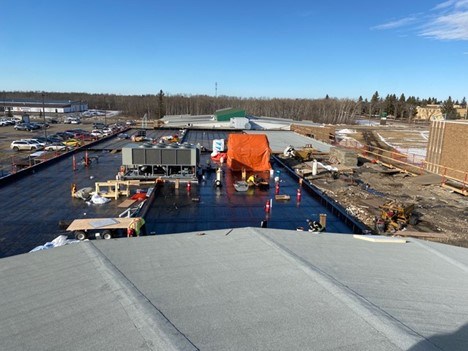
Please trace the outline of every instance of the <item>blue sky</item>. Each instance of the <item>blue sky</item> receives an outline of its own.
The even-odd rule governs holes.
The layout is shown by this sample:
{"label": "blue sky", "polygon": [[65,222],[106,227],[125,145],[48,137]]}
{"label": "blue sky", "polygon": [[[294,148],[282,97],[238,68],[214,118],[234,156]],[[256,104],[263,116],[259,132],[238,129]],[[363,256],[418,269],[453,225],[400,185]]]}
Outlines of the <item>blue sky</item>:
{"label": "blue sky", "polygon": [[131,94],[155,94],[161,89],[170,94],[215,94],[215,82],[218,82],[218,95],[253,97],[319,98],[327,95],[342,98],[370,98],[376,90],[383,96],[390,93],[429,97],[461,99],[468,94],[468,0],[433,1],[429,0],[281,1],[255,1],[133,0],[1,0],[0,5],[2,16],[0,28],[0,90],[22,90]]}

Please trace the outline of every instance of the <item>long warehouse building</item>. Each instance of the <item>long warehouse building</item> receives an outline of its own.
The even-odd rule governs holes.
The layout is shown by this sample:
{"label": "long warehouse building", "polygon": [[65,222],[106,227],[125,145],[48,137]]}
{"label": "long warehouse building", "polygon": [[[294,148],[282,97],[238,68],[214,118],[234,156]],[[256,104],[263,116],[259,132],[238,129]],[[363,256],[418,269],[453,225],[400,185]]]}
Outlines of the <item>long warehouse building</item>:
{"label": "long warehouse building", "polygon": [[82,112],[88,110],[88,106],[87,102],[66,100],[45,100],[23,99],[20,98],[16,99],[0,99],[0,105],[3,111],[8,111],[14,113],[39,113],[44,110],[47,113],[61,113]]}

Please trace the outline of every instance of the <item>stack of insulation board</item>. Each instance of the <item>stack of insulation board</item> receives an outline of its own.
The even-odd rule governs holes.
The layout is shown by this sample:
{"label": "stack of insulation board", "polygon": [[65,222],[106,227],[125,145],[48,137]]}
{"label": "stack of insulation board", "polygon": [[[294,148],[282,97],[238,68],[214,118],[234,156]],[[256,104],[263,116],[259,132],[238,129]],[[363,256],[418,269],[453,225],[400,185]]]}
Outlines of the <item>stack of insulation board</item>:
{"label": "stack of insulation board", "polygon": [[331,147],[329,155],[330,159],[334,159],[337,160],[339,164],[350,167],[356,167],[357,165],[357,155],[356,151],[343,148],[333,147]]}

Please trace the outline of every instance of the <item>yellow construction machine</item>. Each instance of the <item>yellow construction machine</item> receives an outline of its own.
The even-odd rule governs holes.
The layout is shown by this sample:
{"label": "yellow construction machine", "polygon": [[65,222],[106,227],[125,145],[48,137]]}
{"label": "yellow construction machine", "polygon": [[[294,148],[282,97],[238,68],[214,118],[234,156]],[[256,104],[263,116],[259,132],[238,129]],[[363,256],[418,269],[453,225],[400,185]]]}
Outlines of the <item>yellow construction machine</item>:
{"label": "yellow construction machine", "polygon": [[416,225],[418,221],[418,216],[414,212],[415,204],[405,204],[401,203],[391,200],[378,207],[380,208],[380,217],[376,218],[376,229],[378,233],[392,232],[400,230],[404,228],[409,224],[412,225]]}

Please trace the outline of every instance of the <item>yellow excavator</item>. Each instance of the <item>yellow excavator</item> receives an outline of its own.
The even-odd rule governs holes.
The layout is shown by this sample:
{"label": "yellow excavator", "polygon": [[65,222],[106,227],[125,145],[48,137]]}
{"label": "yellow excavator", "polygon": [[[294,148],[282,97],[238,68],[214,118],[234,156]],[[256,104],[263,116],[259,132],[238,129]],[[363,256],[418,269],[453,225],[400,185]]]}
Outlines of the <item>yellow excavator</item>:
{"label": "yellow excavator", "polygon": [[380,217],[376,218],[376,229],[379,234],[382,234],[388,232],[392,232],[400,230],[404,228],[409,224],[412,225],[417,225],[419,218],[414,212],[415,204],[405,204],[397,202],[398,201],[391,200],[378,207],[380,208]]}

